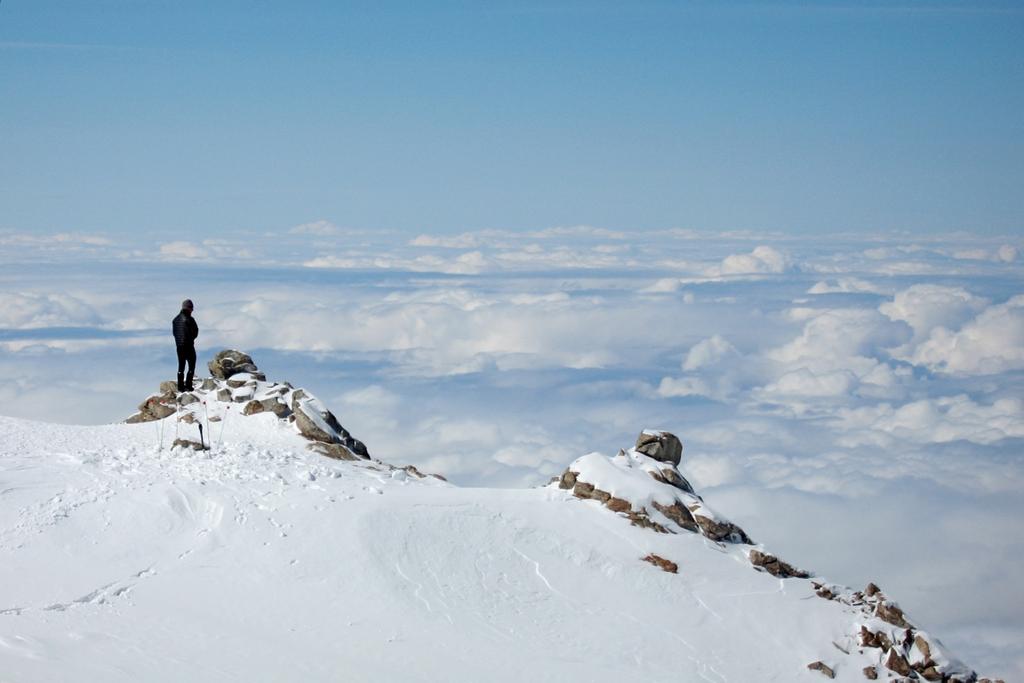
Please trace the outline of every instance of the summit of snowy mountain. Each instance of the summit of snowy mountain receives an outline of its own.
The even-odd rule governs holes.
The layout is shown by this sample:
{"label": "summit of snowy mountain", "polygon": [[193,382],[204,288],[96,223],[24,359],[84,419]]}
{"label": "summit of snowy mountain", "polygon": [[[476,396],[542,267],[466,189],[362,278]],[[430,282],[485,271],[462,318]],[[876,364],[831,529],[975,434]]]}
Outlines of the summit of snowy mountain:
{"label": "summit of snowy mountain", "polygon": [[668,431],[642,431],[635,445],[611,455],[586,453],[546,487],[522,490],[461,488],[415,469],[377,461],[317,397],[286,382],[269,381],[247,354],[226,350],[190,393],[165,382],[125,423],[83,428],[0,417],[0,681],[363,680],[408,681],[630,681],[893,680],[976,681],[977,676],[872,583],[861,592],[838,586],[799,567],[807,558],[778,558],[706,501],[686,479],[682,441]]}

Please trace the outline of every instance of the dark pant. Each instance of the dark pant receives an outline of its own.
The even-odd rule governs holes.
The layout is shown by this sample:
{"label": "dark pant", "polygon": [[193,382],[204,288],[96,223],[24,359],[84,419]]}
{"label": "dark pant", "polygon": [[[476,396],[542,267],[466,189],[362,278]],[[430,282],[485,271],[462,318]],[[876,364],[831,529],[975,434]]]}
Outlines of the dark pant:
{"label": "dark pant", "polygon": [[[194,375],[196,360],[196,353],[194,345],[181,346],[183,345],[176,346],[178,363],[177,378],[179,391],[191,390]],[[188,365],[188,370],[187,377],[183,378],[186,362]]]}

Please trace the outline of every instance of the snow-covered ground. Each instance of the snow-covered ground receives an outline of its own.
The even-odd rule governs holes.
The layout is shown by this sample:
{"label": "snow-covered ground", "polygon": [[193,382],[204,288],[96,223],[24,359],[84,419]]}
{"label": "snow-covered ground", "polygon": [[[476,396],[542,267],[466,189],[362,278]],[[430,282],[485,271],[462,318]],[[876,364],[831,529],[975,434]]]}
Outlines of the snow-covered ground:
{"label": "snow-covered ground", "polygon": [[[516,490],[462,488],[370,461],[343,462],[318,455],[287,421],[267,413],[212,422],[213,451],[168,448],[176,420],[79,428],[0,417],[0,681],[383,681],[775,681],[825,680],[806,665],[819,659],[835,669],[837,680],[864,681],[861,668],[878,660],[877,651],[856,652],[857,610],[816,596],[811,580],[777,578],[751,568],[746,546],[715,543],[696,533],[662,534],[630,525],[625,517],[556,487]],[[679,564],[675,575],[640,560],[651,552]]]}

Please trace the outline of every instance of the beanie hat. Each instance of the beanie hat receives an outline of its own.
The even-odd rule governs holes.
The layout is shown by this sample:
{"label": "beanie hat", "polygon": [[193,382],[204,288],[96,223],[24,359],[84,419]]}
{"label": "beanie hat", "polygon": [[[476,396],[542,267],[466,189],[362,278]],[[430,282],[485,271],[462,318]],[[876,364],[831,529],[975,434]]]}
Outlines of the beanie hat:
{"label": "beanie hat", "polygon": [[185,299],[181,305],[182,310],[187,310],[192,311],[194,308],[193,302],[189,299]]}

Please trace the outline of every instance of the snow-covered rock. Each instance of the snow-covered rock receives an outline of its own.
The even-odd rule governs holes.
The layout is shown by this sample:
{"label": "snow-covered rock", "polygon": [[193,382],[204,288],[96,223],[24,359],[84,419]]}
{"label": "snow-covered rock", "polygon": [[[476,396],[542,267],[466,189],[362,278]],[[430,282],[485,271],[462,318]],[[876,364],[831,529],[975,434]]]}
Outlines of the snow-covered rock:
{"label": "snow-covered rock", "polygon": [[610,458],[598,453],[592,453],[575,460],[552,486],[570,490],[576,497],[595,500],[630,519],[633,524],[664,533],[696,532],[714,541],[747,544],[753,543],[742,529],[714,512],[693,489],[677,468],[682,449],[681,443],[676,436],[667,432],[643,431],[638,439],[639,446],[625,450]]}
{"label": "snow-covered rock", "polygon": [[[246,418],[265,413],[272,414],[309,441],[308,448],[329,457],[345,460],[369,459],[370,455],[364,443],[354,437],[320,401],[304,389],[294,389],[290,383],[268,382],[248,354],[233,350],[223,350],[208,364],[215,377],[196,379],[197,388],[192,391],[178,393],[175,382],[161,381],[160,392],[149,397],[139,406],[139,411],[125,421],[130,424],[162,420],[173,415],[178,422],[193,425],[205,424],[223,421],[235,403],[244,405],[233,414]],[[202,444],[202,437],[193,442]]]}

